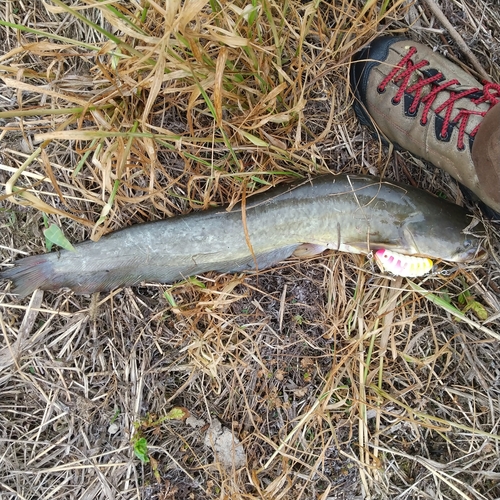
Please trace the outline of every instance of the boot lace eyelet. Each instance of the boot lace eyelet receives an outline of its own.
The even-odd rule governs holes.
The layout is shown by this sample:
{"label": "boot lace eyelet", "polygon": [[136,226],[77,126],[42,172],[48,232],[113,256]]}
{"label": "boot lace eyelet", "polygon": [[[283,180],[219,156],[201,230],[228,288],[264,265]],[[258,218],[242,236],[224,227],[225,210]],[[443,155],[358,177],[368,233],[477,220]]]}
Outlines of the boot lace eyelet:
{"label": "boot lace eyelet", "polygon": [[385,87],[377,86],[377,90],[378,94],[382,94],[385,93],[386,89]]}
{"label": "boot lace eyelet", "polygon": [[391,103],[396,106],[397,105],[399,105],[400,101],[400,99],[397,99],[393,97],[391,100]]}

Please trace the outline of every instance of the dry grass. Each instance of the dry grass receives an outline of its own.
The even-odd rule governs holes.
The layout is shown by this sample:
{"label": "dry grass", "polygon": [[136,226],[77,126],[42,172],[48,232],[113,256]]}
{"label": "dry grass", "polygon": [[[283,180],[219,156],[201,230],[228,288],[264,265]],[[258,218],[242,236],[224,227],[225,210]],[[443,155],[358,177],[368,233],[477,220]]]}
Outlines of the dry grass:
{"label": "dry grass", "polygon": [[[405,279],[390,280],[370,273],[360,257],[336,254],[303,262],[289,261],[256,277],[208,275],[196,284],[142,286],[93,297],[38,292],[23,302],[4,289],[0,296],[0,499],[226,499],[491,499],[500,498],[500,375],[498,333],[500,272],[496,260],[417,281],[419,286],[456,304],[465,289],[486,308],[489,320],[458,321],[448,310],[424,297]],[[445,174],[406,155],[386,151],[359,127],[351,109],[346,75],[351,54],[379,31],[407,34],[438,48],[464,66],[469,64],[421,2],[352,0],[330,2],[214,1],[120,2],[38,0],[1,3],[0,114],[1,252],[4,260],[43,251],[43,213],[74,242],[145,220],[154,220],[215,204],[238,202],[244,189],[252,192],[290,177],[333,172],[381,173],[460,201],[460,192]],[[440,7],[493,80],[500,81],[500,8],[496,1],[441,0]],[[244,445],[248,465],[238,470],[224,469],[204,442],[205,430],[166,416],[176,406],[207,423],[217,417]],[[146,438],[150,463],[142,463],[133,453],[138,437]]]}

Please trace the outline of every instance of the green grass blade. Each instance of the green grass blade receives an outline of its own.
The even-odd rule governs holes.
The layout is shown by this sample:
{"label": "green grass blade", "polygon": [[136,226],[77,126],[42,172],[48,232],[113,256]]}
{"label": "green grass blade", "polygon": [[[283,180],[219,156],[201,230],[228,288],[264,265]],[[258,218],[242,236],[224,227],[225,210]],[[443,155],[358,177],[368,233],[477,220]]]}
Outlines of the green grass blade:
{"label": "green grass blade", "polygon": [[489,335],[498,340],[500,340],[500,335],[492,330],[470,319],[461,311],[438,296],[426,290],[410,280],[407,280],[411,288],[419,293],[425,298],[449,313],[456,318]]}

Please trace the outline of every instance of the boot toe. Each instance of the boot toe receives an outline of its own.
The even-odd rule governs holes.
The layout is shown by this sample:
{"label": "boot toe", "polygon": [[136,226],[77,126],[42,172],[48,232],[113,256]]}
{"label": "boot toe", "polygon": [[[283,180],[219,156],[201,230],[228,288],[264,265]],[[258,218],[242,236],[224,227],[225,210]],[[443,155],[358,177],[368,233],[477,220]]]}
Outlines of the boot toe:
{"label": "boot toe", "polygon": [[369,87],[369,78],[372,69],[388,58],[390,47],[395,43],[406,39],[402,37],[385,36],[381,36],[376,38],[368,45],[356,53],[353,57],[350,69],[350,85],[355,98],[353,106],[357,116],[361,123],[370,127],[373,129],[372,119],[366,110],[367,98],[367,91]]}

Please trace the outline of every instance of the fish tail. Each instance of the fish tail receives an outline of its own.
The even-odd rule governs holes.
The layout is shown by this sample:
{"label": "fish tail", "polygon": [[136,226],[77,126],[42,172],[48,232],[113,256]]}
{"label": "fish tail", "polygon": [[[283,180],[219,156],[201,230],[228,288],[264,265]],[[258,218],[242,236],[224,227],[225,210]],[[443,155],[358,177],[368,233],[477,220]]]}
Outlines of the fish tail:
{"label": "fish tail", "polygon": [[55,279],[52,261],[51,254],[44,254],[40,255],[27,257],[16,262],[14,267],[0,272],[0,280],[11,280],[14,285],[12,291],[22,297],[26,297],[37,289],[45,289],[46,286],[54,283]]}

